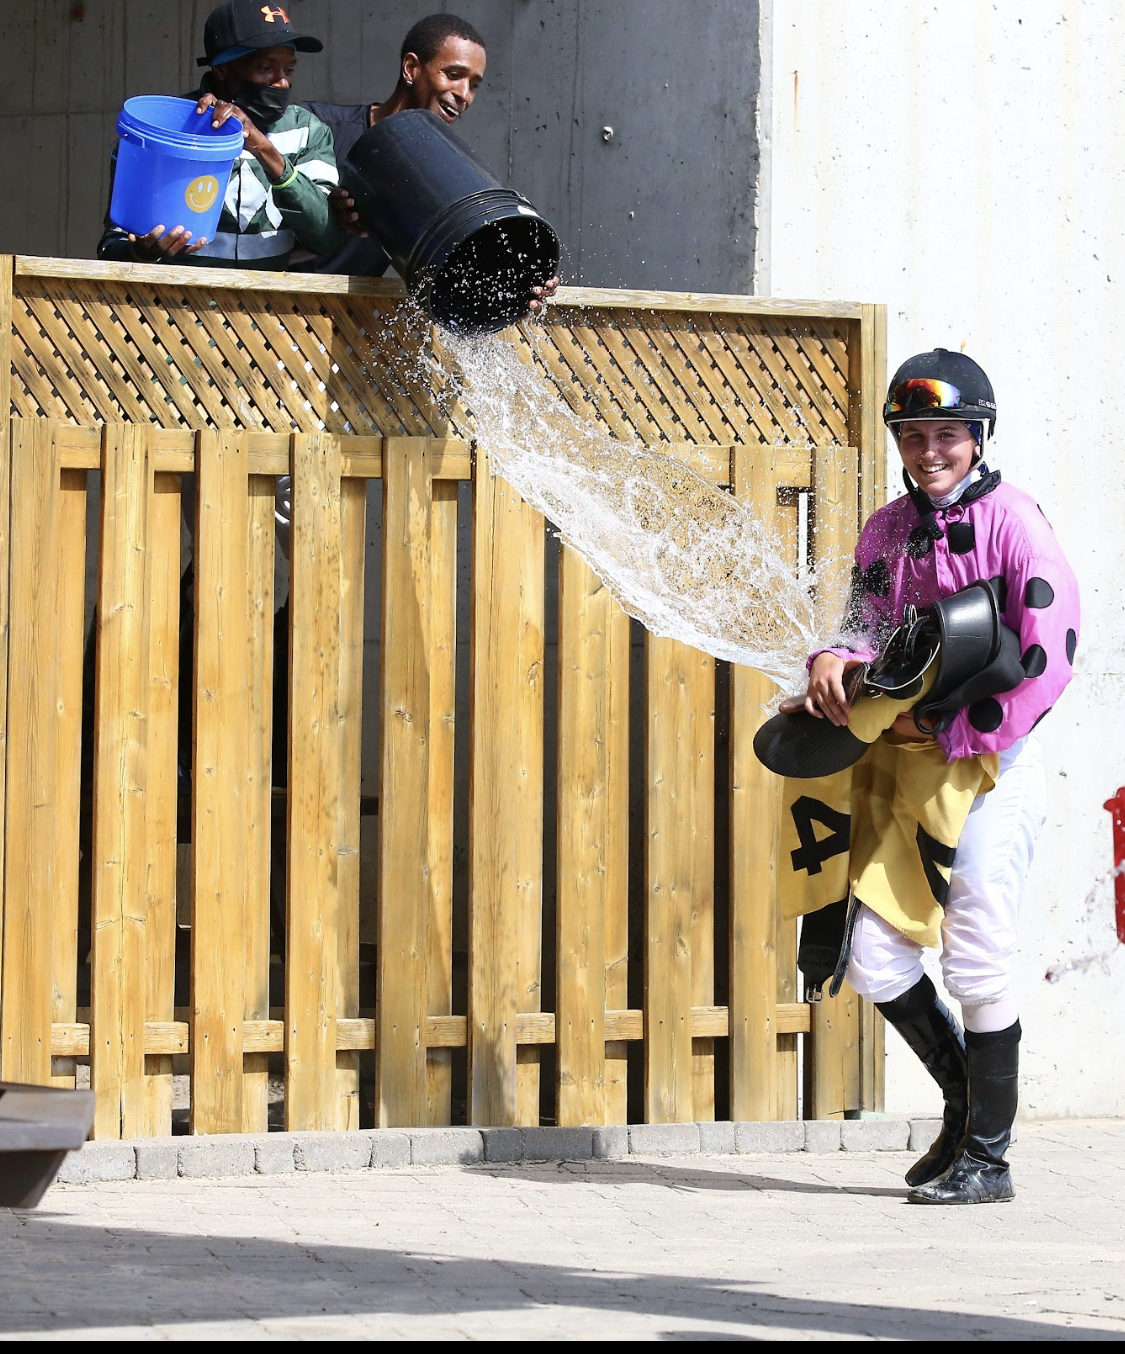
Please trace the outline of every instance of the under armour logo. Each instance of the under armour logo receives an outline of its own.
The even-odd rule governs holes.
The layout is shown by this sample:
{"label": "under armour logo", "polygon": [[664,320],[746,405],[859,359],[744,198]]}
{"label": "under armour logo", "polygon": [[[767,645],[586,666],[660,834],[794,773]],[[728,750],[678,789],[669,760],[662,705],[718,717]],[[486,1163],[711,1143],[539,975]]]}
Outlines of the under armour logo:
{"label": "under armour logo", "polygon": [[263,5],[261,10],[266,22],[273,23],[277,17],[286,25],[290,26],[290,20],[285,10],[280,7],[274,7],[267,5]]}

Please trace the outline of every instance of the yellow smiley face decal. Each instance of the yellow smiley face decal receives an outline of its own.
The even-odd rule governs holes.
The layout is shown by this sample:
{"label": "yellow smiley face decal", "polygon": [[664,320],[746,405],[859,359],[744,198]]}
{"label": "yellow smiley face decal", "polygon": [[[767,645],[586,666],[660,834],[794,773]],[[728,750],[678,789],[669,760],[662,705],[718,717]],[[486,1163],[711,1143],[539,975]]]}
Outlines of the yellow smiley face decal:
{"label": "yellow smiley face decal", "polygon": [[188,186],[185,192],[185,201],[189,209],[195,212],[200,213],[208,210],[215,202],[219,189],[218,180],[213,176],[207,175],[194,179]]}

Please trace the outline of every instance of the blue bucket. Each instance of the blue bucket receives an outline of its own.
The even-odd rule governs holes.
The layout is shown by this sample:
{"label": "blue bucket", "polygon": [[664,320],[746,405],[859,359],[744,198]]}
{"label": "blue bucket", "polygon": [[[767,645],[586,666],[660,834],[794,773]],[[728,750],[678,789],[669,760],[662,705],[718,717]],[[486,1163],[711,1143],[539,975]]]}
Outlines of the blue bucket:
{"label": "blue bucket", "polygon": [[218,226],[230,172],[243,147],[243,126],[233,115],[219,129],[212,126],[213,109],[198,114],[193,100],[164,96],[141,96],[127,100],[117,122],[119,140],[110,214],[115,225],[140,237],[162,223],[168,231],[179,225],[190,231],[193,240],[212,239]]}

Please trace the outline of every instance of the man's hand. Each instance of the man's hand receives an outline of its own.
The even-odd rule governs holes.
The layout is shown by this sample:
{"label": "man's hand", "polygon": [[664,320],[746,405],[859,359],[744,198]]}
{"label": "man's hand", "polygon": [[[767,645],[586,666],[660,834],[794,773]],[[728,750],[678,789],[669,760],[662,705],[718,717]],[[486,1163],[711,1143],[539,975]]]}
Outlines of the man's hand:
{"label": "man's hand", "polygon": [[197,104],[197,113],[203,113],[209,108],[213,109],[212,126],[218,129],[232,117],[242,124],[245,147],[262,165],[271,179],[279,181],[286,176],[286,163],[284,158],[264,133],[258,129],[247,114],[233,103],[217,99],[215,95],[209,92],[202,95]]}
{"label": "man's hand", "polygon": [[362,225],[358,213],[355,209],[355,201],[345,187],[337,186],[328,193],[328,202],[338,227],[346,233],[367,238],[368,232]]}
{"label": "man's hand", "polygon": [[546,307],[546,303],[554,297],[560,284],[559,276],[553,276],[541,286],[532,288],[528,311],[524,318],[541,315]]}
{"label": "man's hand", "polygon": [[186,230],[182,225],[178,225],[166,234],[164,224],[159,224],[141,238],[130,232],[128,238],[133,248],[134,255],[140,262],[153,262],[163,259],[169,259],[181,254],[188,255],[197,253],[208,241],[203,237],[191,245],[192,232]]}
{"label": "man's hand", "polygon": [[858,659],[845,660],[827,651],[816,656],[810,669],[806,697],[789,697],[781,703],[779,710],[783,713],[792,713],[804,709],[818,718],[827,716],[831,722],[840,727],[846,726],[851,708],[843,688],[843,675],[860,664]]}

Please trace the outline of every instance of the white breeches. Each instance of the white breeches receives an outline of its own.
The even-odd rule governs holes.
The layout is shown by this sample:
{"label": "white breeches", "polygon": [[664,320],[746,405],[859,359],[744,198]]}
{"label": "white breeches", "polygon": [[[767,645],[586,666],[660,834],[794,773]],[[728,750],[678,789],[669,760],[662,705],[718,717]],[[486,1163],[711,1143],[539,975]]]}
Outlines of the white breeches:
{"label": "white breeches", "polygon": [[[1001,754],[999,775],[994,790],[975,799],[958,844],[942,926],[941,968],[947,991],[961,1003],[966,1026],[978,1032],[1007,1028],[1018,1016],[1011,977],[1021,899],[1035,843],[1046,816],[1046,785],[1040,740],[1032,733]],[[886,1002],[903,994],[923,977],[922,949],[864,906],[858,916],[847,979],[856,991],[873,1002]]]}

